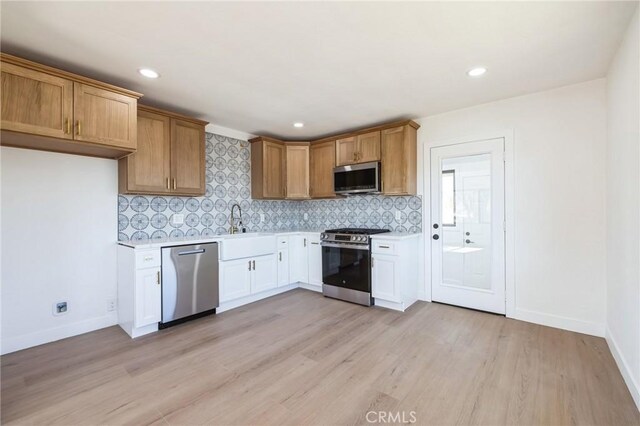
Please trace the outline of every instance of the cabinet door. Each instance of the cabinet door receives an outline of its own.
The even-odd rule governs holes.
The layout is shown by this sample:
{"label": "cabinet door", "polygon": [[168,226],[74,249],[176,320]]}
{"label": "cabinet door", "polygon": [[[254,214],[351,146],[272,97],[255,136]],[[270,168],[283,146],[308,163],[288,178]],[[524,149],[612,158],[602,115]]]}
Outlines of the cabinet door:
{"label": "cabinet door", "polygon": [[309,145],[286,145],[286,198],[293,199],[300,199],[309,198]]}
{"label": "cabinet door", "polygon": [[409,126],[402,126],[385,130],[382,133],[381,149],[382,155],[382,193],[389,195],[400,195],[415,194],[416,190],[416,152],[415,129],[409,128]]}
{"label": "cabinet door", "polygon": [[74,139],[99,144],[135,149],[137,138],[137,102],[135,98],[114,92],[75,82],[74,87]]}
{"label": "cabinet door", "polygon": [[251,260],[253,267],[251,282],[251,293],[254,294],[275,288],[278,286],[276,255],[272,254],[273,255],[259,256]]}
{"label": "cabinet door", "polygon": [[307,236],[295,235],[290,237],[289,242],[289,254],[290,276],[290,282],[292,283],[299,282],[308,283],[309,279],[308,268],[308,240]]}
{"label": "cabinet door", "polygon": [[161,297],[160,268],[149,268],[136,271],[135,294],[135,327],[137,328],[160,322],[161,320]]}
{"label": "cabinet door", "polygon": [[336,165],[339,166],[341,165],[354,164],[356,161],[357,143],[356,136],[336,140]]}
{"label": "cabinet door", "polygon": [[310,194],[311,198],[335,197],[333,175],[333,169],[335,166],[335,156],[336,154],[335,141],[329,141],[310,146]]}
{"label": "cabinet door", "polygon": [[265,141],[263,143],[263,173],[262,177],[263,181],[263,198],[285,198],[285,169],[286,165],[285,161],[286,157],[285,146],[281,144]]}
{"label": "cabinet door", "polygon": [[380,132],[377,131],[360,135],[357,136],[357,146],[356,163],[363,163],[376,161],[380,161]]}
{"label": "cabinet door", "polygon": [[251,260],[247,259],[238,259],[240,260],[225,261],[219,263],[220,277],[219,287],[220,293],[220,303],[247,296],[251,294]]}
{"label": "cabinet door", "polygon": [[1,76],[1,129],[6,130],[67,139],[73,139],[72,125],[73,121],[73,82],[68,80],[7,63],[2,63]]}
{"label": "cabinet door", "polygon": [[372,297],[389,301],[400,302],[399,287],[399,272],[397,269],[396,256],[376,255],[372,257]]}
{"label": "cabinet door", "polygon": [[171,161],[170,156],[171,134],[171,119],[164,115],[141,110],[138,112],[137,137],[137,152],[119,161],[119,167],[127,167],[126,173],[120,175],[120,179],[126,179],[126,182],[120,182],[121,192],[170,193]]}
{"label": "cabinet door", "polygon": [[309,279],[308,283],[321,286],[323,282],[322,269],[322,248],[320,244],[320,235],[309,236],[308,255],[308,273]]}
{"label": "cabinet door", "polygon": [[176,119],[171,119],[171,185],[172,193],[184,195],[204,195],[205,191],[205,141],[204,126],[187,121]]}
{"label": "cabinet door", "polygon": [[289,273],[289,256],[288,249],[285,248],[278,251],[277,256],[278,256],[277,279],[278,287],[285,286],[290,284]]}

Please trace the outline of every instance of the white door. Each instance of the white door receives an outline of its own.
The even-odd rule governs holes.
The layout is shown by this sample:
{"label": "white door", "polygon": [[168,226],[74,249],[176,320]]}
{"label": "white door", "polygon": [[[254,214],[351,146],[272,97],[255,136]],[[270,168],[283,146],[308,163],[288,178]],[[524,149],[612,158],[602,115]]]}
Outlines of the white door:
{"label": "white door", "polygon": [[277,286],[277,272],[276,255],[272,254],[270,255],[259,256],[251,260],[252,264],[251,293],[254,294],[271,289],[276,288]]}
{"label": "white door", "polygon": [[289,255],[288,250],[289,249],[285,248],[278,251],[278,268],[277,266],[278,274],[278,286],[281,287],[290,284],[289,275]]}
{"label": "white door", "polygon": [[505,264],[504,161],[504,139],[495,139],[431,148],[431,205],[432,299],[436,301],[501,314],[505,313]]}
{"label": "white door", "polygon": [[246,296],[251,295],[251,278],[252,266],[250,258],[220,262],[220,302],[224,302]]}
{"label": "white door", "polygon": [[135,327],[137,328],[156,323],[161,322],[161,291],[160,268],[147,268],[136,271],[135,294]]}

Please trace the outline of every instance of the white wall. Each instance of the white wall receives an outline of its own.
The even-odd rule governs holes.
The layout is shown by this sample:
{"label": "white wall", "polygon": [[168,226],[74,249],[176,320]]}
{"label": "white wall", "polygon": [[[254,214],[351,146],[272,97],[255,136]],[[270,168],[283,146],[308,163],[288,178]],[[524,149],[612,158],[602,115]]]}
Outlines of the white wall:
{"label": "white wall", "polygon": [[[117,324],[117,312],[107,312],[107,299],[116,299],[117,180],[117,161],[110,160],[3,147],[0,152],[1,178],[1,236],[2,254],[1,289],[2,331],[1,352],[6,353],[111,325]],[[53,303],[68,300],[69,311],[66,315],[52,316]]]}
{"label": "white wall", "polygon": [[[443,140],[467,137],[472,141],[476,135],[501,135],[506,128],[513,137],[514,155],[514,216],[515,296],[513,317],[524,320],[586,333],[603,336],[605,328],[605,216],[606,80],[598,79],[593,81],[486,104],[420,119],[419,151]],[[420,176],[429,176],[429,165],[419,163]],[[424,230],[430,232],[428,210]],[[423,191],[428,206],[429,188],[425,187]],[[426,257],[430,256],[428,243]]]}
{"label": "white wall", "polygon": [[639,18],[637,10],[624,39],[609,69],[607,91],[608,129],[607,172],[607,341],[636,402],[640,408],[640,217],[640,49]]}

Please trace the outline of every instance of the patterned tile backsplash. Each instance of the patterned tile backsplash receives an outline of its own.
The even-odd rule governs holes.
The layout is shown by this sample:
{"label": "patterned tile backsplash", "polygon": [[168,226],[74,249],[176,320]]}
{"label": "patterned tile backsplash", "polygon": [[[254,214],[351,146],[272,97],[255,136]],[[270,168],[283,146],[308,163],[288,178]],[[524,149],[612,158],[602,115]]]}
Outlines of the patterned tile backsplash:
{"label": "patterned tile backsplash", "polygon": [[[250,147],[248,142],[206,132],[206,193],[204,197],[188,197],[120,195],[118,201],[118,240],[159,238],[189,236],[209,236],[228,232],[230,209],[235,202],[241,206],[245,226],[249,232],[304,229],[325,229],[344,226],[382,228],[406,232],[420,232],[422,223],[422,199],[416,196],[399,197],[377,196],[355,196],[342,199],[298,201],[280,201],[252,200],[250,196]],[[173,214],[184,214],[184,222],[180,225],[174,225],[171,220]]]}

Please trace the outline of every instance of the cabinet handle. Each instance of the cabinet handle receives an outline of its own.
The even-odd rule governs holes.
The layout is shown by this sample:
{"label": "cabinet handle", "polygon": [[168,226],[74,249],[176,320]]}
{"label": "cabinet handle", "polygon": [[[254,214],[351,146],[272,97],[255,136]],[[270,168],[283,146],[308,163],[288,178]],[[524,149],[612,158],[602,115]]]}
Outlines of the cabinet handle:
{"label": "cabinet handle", "polygon": [[255,264],[255,260],[252,261],[252,265],[254,272],[256,269]]}
{"label": "cabinet handle", "polygon": [[251,261],[248,261],[248,270],[251,271]]}
{"label": "cabinet handle", "polygon": [[374,259],[372,256],[371,261],[371,268],[375,267],[374,266]]}
{"label": "cabinet handle", "polygon": [[279,252],[279,261],[282,261],[282,252]]}
{"label": "cabinet handle", "polygon": [[71,127],[70,129],[71,124],[70,120],[68,118],[65,120],[65,124],[66,128],[65,134],[71,134]]}
{"label": "cabinet handle", "polygon": [[390,247],[386,245],[380,245],[377,247],[382,248],[389,249]]}
{"label": "cabinet handle", "polygon": [[157,273],[157,285],[160,285],[161,276],[161,272],[159,270]]}
{"label": "cabinet handle", "polygon": [[176,190],[177,187],[176,178],[173,178],[173,190]]}
{"label": "cabinet handle", "polygon": [[81,121],[79,120],[77,120],[77,135],[80,136],[81,134]]}
{"label": "cabinet handle", "polygon": [[307,240],[305,237],[303,240],[303,246],[306,247],[307,245]]}
{"label": "cabinet handle", "polygon": [[166,179],[166,189],[169,190],[170,188],[170,179],[168,176]]}
{"label": "cabinet handle", "polygon": [[320,243],[316,242],[311,242],[312,245],[317,245]]}

